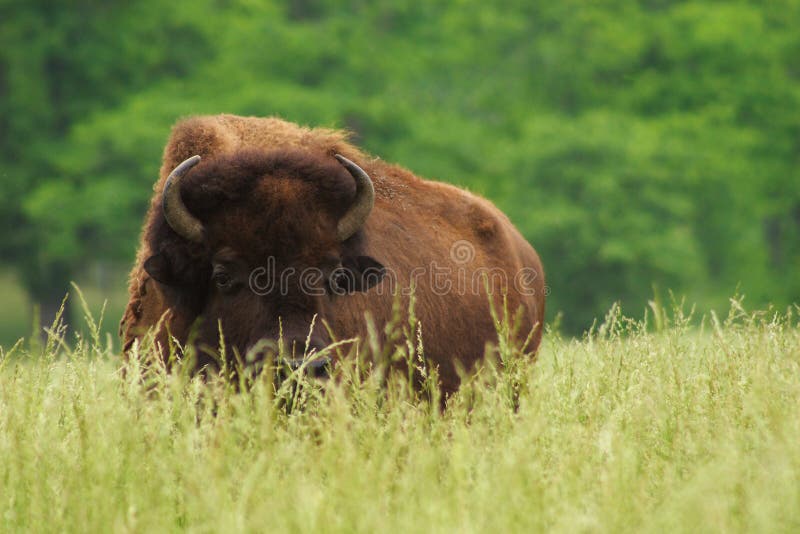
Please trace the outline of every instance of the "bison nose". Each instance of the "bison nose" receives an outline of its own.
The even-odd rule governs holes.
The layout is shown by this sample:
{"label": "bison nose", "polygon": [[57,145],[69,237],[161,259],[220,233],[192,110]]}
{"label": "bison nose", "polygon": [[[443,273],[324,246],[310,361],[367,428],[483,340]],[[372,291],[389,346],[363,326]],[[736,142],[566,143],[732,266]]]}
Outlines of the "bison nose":
{"label": "bison nose", "polygon": [[329,378],[330,374],[331,358],[324,356],[318,356],[326,346],[321,339],[312,338],[310,339],[300,339],[296,338],[288,340],[284,345],[285,349],[282,353],[282,359],[285,372],[293,372],[303,367],[307,376],[323,379]]}
{"label": "bison nose", "polygon": [[303,339],[293,339],[284,341],[284,353],[287,358],[302,360],[303,355],[312,355],[321,353],[326,346],[326,344],[319,340],[313,338],[309,340]]}
{"label": "bison nose", "polygon": [[328,357],[321,357],[306,362],[302,359],[291,359],[285,360],[286,364],[292,372],[293,372],[299,369],[305,364],[305,370],[308,375],[315,378],[326,379],[330,377],[330,371],[332,360]]}

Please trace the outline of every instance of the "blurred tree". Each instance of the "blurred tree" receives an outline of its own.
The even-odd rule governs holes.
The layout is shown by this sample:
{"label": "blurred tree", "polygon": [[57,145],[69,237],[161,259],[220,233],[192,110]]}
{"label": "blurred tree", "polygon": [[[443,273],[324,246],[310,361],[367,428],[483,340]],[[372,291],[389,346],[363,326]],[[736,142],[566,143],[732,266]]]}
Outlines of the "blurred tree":
{"label": "blurred tree", "polygon": [[42,321],[49,324],[78,268],[92,258],[128,255],[136,230],[134,213],[140,211],[146,192],[135,188],[137,172],[146,166],[134,152],[106,160],[105,172],[85,174],[86,148],[75,142],[72,131],[95,114],[120,104],[143,87],[164,78],[189,75],[194,67],[193,57],[211,53],[206,36],[181,14],[180,3],[103,1],[86,0],[68,3],[6,0],[0,10],[0,155],[4,164],[3,180],[11,191],[2,198],[2,225],[9,230],[0,238],[0,252],[5,261],[16,266],[33,298],[42,305]]}
{"label": "blurred tree", "polygon": [[301,123],[351,128],[359,145],[425,176],[458,183],[496,200],[541,253],[552,289],[550,311],[564,310],[567,330],[577,333],[616,299],[638,314],[656,284],[685,294],[705,306],[721,305],[740,283],[754,304],[800,301],[800,54],[800,2],[615,0],[606,3],[513,1],[495,5],[475,0],[417,3],[381,1],[344,6],[332,0],[292,0],[285,3],[236,0],[47,3],[6,0],[0,4],[0,154],[5,195],[0,200],[0,250],[6,263],[17,267],[37,301],[58,303],[76,269],[97,258],[130,260],[168,129],[181,116],[197,113],[276,114]]}

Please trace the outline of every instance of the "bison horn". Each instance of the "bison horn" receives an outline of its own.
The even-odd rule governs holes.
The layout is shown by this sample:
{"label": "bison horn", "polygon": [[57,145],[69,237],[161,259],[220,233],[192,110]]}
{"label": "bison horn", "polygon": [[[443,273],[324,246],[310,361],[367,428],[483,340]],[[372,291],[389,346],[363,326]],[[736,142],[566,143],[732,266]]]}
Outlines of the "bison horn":
{"label": "bison horn", "polygon": [[162,198],[162,210],[168,224],[177,234],[193,242],[203,242],[203,224],[189,212],[181,197],[180,184],[181,180],[191,168],[198,164],[201,158],[198,154],[180,163],[169,175],[164,186]]}
{"label": "bison horn", "polygon": [[345,167],[355,180],[356,184],[356,197],[352,205],[339,221],[337,228],[337,233],[340,240],[344,241],[353,235],[363,226],[373,207],[375,194],[373,185],[371,180],[367,173],[356,164],[339,154],[335,154],[336,159]]}

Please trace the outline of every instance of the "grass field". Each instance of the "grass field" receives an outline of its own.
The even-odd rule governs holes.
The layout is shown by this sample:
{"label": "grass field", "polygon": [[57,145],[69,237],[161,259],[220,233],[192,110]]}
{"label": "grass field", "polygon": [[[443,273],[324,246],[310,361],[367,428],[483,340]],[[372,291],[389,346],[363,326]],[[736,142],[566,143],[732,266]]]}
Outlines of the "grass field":
{"label": "grass field", "polygon": [[[103,325],[104,337],[106,333],[116,336],[118,322],[122,315],[128,298],[126,283],[127,273],[123,265],[104,269],[91,264],[77,281],[85,295],[93,314],[98,317],[104,306],[106,319]],[[0,302],[0,346],[11,347],[19,338],[31,336],[34,313],[34,304],[16,276],[8,270],[0,269],[0,294],[3,298]],[[82,314],[81,304],[75,299],[67,301],[75,318],[81,319]],[[76,327],[85,328],[80,320]]]}
{"label": "grass field", "polygon": [[[144,371],[136,360],[123,378],[118,357],[99,336],[72,344],[4,350],[0,367],[0,531],[116,532],[317,532],[330,532],[721,531],[800,532],[800,331],[797,308],[784,312],[745,312],[735,300],[727,317],[705,316],[699,328],[679,311],[654,310],[644,322],[630,321],[612,309],[602,326],[580,341],[548,334],[536,365],[514,360],[512,346],[500,351],[509,362],[502,370],[490,364],[452,399],[445,413],[406,386],[402,377],[394,376],[383,386],[379,371],[363,377],[344,365],[336,382],[276,390],[265,375],[241,393],[222,379],[204,382],[180,372]],[[295,408],[288,414],[285,405],[290,396]]]}

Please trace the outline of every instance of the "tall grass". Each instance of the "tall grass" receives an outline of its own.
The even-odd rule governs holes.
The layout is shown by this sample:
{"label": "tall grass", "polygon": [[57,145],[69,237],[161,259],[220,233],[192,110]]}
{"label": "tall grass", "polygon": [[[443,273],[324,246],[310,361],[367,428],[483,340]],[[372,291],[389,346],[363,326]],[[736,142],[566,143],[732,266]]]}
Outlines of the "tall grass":
{"label": "tall grass", "polygon": [[[746,312],[735,299],[726,318],[708,315],[697,329],[679,307],[668,312],[656,304],[643,322],[624,318],[617,307],[581,341],[548,333],[536,364],[513,357],[514,347],[500,342],[503,367],[489,363],[440,411],[433,393],[410,388],[406,376],[359,372],[357,364],[341,366],[335,379],[323,384],[294,376],[303,387],[277,386],[269,372],[250,379],[245,388],[218,377],[199,378],[177,369],[170,373],[147,363],[146,346],[122,374],[119,357],[99,334],[103,326],[90,322],[90,335],[65,343],[63,329],[53,328],[48,344],[3,350],[0,362],[0,531],[144,532],[427,531],[798,531],[800,527],[800,332],[797,310]],[[421,362],[415,325],[396,324],[400,349],[388,352]]]}

